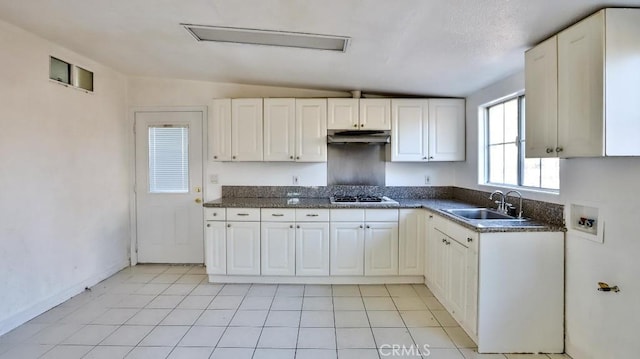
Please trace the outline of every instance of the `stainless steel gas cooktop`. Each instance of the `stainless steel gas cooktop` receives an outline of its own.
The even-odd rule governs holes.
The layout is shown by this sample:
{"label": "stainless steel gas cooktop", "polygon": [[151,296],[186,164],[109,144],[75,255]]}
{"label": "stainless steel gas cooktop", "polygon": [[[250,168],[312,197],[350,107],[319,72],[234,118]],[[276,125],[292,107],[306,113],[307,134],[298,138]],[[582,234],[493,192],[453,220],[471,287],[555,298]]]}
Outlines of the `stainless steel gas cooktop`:
{"label": "stainless steel gas cooktop", "polygon": [[368,196],[362,195],[358,196],[342,195],[338,195],[330,197],[331,204],[346,204],[369,205],[373,206],[378,205],[387,205],[385,206],[394,205],[398,205],[398,202],[394,200],[384,196]]}

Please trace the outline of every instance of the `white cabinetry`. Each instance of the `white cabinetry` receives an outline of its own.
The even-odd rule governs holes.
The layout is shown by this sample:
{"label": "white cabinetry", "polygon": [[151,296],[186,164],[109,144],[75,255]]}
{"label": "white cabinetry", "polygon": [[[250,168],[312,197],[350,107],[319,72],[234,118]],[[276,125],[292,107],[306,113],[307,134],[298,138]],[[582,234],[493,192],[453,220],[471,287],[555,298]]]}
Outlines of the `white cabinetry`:
{"label": "white cabinetry", "polygon": [[263,161],[263,102],[261,98],[249,99],[231,99],[231,127],[232,139],[231,143],[232,149],[232,160],[237,161]]}
{"label": "white cabinetry", "polygon": [[226,215],[227,219],[226,226],[227,274],[232,275],[260,275],[260,213],[258,209],[248,208],[228,208]]}
{"label": "white cabinetry", "polygon": [[209,159],[215,161],[231,161],[231,146],[232,134],[231,123],[231,99],[213,99],[209,107],[208,114],[208,137]]}
{"label": "white cabinetry", "polygon": [[427,262],[426,283],[438,299],[467,333],[478,345],[478,353],[558,353],[563,351],[564,236],[562,232],[498,232],[478,233],[437,215],[430,214],[428,220]]}
{"label": "white cabinetry", "polygon": [[465,101],[458,99],[393,99],[391,104],[392,110],[392,139],[391,160],[407,162],[443,161],[461,161],[465,159]]}
{"label": "white cabinetry", "polygon": [[398,271],[400,275],[423,275],[424,236],[424,211],[420,209],[399,209],[399,269]]}
{"label": "white cabinetry", "polygon": [[391,130],[390,99],[365,99],[333,98],[328,100],[328,129],[335,130]]}
{"label": "white cabinetry", "polygon": [[296,223],[296,275],[301,276],[328,276],[330,272],[329,269],[329,223],[323,222]]}
{"label": "white cabinetry", "polygon": [[354,130],[359,128],[359,99],[347,98],[327,98],[328,116],[328,129],[333,130]]}
{"label": "white cabinetry", "polygon": [[293,161],[295,158],[295,146],[296,138],[295,127],[296,123],[295,118],[295,99],[291,98],[279,98],[275,99],[269,98],[264,98],[264,161]]}
{"label": "white cabinetry", "polygon": [[371,130],[391,130],[391,110],[390,112],[391,103],[391,99],[359,99],[359,123],[360,129]]}
{"label": "white cabinetry", "polygon": [[[628,9],[616,8],[602,10],[557,34],[557,62],[553,62],[554,44],[553,37],[527,52],[525,69],[527,101],[527,157],[559,157],[635,156],[640,155],[640,143],[635,136],[640,130],[640,106],[637,99],[640,95],[640,68],[631,60],[640,50],[640,43],[634,40],[640,35],[640,9]],[[557,102],[552,98],[554,65],[557,70]],[[552,136],[554,125],[557,130],[557,137]],[[533,97],[533,105],[529,102],[529,97]]]}
{"label": "white cabinetry", "polygon": [[295,209],[262,209],[261,214],[262,221],[261,224],[261,275],[287,275],[291,276],[295,275]]}
{"label": "white cabinetry", "polygon": [[295,134],[296,132],[295,160],[298,162],[327,162],[327,144],[326,140],[327,132],[327,99],[296,99],[295,103],[296,107],[296,126]]}
{"label": "white cabinetry", "polygon": [[226,261],[226,233],[225,212],[225,208],[208,208],[204,210],[205,216],[205,239],[204,243],[205,255],[205,264],[207,274],[227,274]]}
{"label": "white cabinetry", "polygon": [[394,222],[366,222],[365,227],[365,275],[375,276],[382,275],[398,275],[398,225],[397,220]]}

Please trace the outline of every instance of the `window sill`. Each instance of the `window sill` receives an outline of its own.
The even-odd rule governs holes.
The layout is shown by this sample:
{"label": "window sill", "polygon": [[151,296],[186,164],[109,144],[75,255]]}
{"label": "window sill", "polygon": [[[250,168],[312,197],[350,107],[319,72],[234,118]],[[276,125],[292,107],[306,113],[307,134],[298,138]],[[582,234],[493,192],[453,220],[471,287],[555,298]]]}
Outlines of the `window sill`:
{"label": "window sill", "polygon": [[524,194],[541,195],[560,196],[560,190],[540,189],[535,188],[531,187],[511,186],[502,184],[482,183],[477,184],[483,188],[494,190],[504,190],[502,189],[511,190],[516,190]]}

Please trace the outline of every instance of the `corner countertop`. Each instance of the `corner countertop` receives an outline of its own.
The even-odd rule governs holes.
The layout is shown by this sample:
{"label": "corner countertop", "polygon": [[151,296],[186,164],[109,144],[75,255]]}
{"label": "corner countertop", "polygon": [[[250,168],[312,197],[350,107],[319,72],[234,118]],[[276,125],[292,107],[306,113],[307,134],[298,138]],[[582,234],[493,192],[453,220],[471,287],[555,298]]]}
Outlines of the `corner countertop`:
{"label": "corner countertop", "polygon": [[449,199],[396,199],[399,204],[378,204],[374,205],[360,204],[332,204],[328,198],[299,198],[298,203],[290,203],[288,198],[257,198],[226,197],[203,203],[204,208],[320,208],[324,209],[347,208],[397,208],[401,209],[422,208],[442,216],[469,229],[479,232],[552,232],[565,231],[565,228],[533,220],[464,220],[443,210],[455,208],[476,208],[476,205]]}

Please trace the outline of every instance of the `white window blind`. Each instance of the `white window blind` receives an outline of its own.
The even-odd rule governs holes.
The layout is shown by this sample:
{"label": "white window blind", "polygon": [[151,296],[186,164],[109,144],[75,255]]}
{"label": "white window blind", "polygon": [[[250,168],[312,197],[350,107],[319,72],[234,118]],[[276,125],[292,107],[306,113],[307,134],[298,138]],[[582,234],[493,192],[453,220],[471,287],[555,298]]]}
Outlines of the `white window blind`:
{"label": "white window blind", "polygon": [[151,126],[149,130],[149,193],[188,193],[189,189],[189,174],[188,157],[189,150],[188,146],[189,132],[188,126],[173,126],[169,127],[159,126]]}

